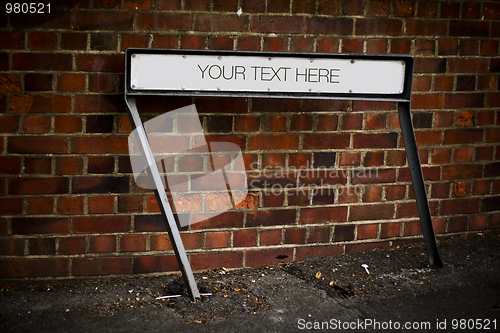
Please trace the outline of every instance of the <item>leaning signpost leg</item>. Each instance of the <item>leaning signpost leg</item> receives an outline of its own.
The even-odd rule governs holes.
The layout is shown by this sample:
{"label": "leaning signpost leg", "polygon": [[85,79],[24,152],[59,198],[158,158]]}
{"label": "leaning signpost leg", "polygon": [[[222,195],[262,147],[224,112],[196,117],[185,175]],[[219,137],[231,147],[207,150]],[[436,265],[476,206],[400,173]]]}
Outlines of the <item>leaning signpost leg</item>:
{"label": "leaning signpost leg", "polygon": [[169,203],[161,180],[160,175],[145,132],[137,109],[136,102],[134,97],[126,97],[126,101],[129,118],[133,128],[137,131],[138,140],[141,153],[147,160],[148,170],[148,174],[155,187],[154,192],[167,228],[172,245],[181,271],[190,296],[194,300],[201,297],[196,284],[186,252]]}
{"label": "leaning signpost leg", "polygon": [[403,137],[407,157],[412,181],[419,215],[421,223],[422,231],[430,263],[433,266],[442,267],[443,265],[438,252],[434,230],[423,176],[414,133],[410,111],[410,102],[399,102],[398,107],[399,119]]}

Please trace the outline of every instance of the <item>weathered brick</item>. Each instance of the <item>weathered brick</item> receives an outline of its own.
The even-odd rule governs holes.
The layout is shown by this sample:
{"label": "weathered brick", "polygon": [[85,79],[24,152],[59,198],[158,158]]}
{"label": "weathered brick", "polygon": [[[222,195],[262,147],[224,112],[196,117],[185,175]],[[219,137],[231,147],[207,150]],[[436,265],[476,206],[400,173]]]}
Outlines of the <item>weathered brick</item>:
{"label": "weathered brick", "polygon": [[65,258],[63,259],[14,259],[10,261],[10,277],[18,278],[21,277],[27,277],[31,278],[38,277],[52,277],[69,276],[69,260]]}
{"label": "weathered brick", "polygon": [[126,232],[130,230],[130,216],[125,216],[118,215],[116,216],[99,216],[77,217],[74,218],[73,227],[75,233],[99,233],[122,232]]}
{"label": "weathered brick", "polygon": [[295,33],[303,33],[303,21],[302,17],[296,16],[253,16],[251,22],[251,31],[258,33],[288,33],[286,34]]}
{"label": "weathered brick", "polygon": [[64,218],[38,218],[32,217],[27,218],[24,217],[20,218],[12,218],[11,225],[12,223],[12,234],[15,235],[49,234],[68,234],[70,231],[70,219]]}
{"label": "weathered brick", "polygon": [[385,219],[392,219],[393,217],[395,208],[393,204],[375,204],[373,205],[355,205],[351,206],[350,217],[351,221],[376,220]]}
{"label": "weathered brick", "polygon": [[117,274],[124,274],[131,273],[131,259],[126,257],[98,257],[94,258],[72,258],[72,274],[75,276],[89,276]]}
{"label": "weathered brick", "polygon": [[202,14],[196,15],[195,24],[195,30],[200,31],[221,31],[240,32],[247,31],[249,22],[248,16],[226,15]]}
{"label": "weathered brick", "polygon": [[143,256],[133,257],[133,261],[132,272],[136,274],[157,272],[176,271],[180,270],[175,255],[168,255],[166,256]]}
{"label": "weathered brick", "polygon": [[347,206],[338,206],[336,207],[326,207],[308,208],[304,208],[300,210],[300,216],[299,223],[304,224],[316,223],[335,222],[343,222],[347,220]]}
{"label": "weathered brick", "polygon": [[293,209],[288,209],[284,210],[282,209],[280,210],[254,211],[247,212],[247,220],[246,224],[248,227],[263,226],[282,225],[291,224],[295,224],[296,211]]}
{"label": "weathered brick", "polygon": [[375,35],[397,35],[401,34],[402,29],[403,25],[401,20],[395,19],[383,19],[379,18],[377,19],[357,19],[355,28],[356,30],[356,35],[366,35],[370,34]]}
{"label": "weathered brick", "polygon": [[72,55],[63,53],[17,53],[13,55],[13,66],[12,64],[14,70],[24,70],[67,71],[72,71]]}
{"label": "weathered brick", "polygon": [[222,252],[193,254],[191,254],[190,259],[191,266],[193,270],[204,270],[223,267],[230,268],[243,267],[243,253],[239,251],[233,251],[229,252]]}
{"label": "weathered brick", "polygon": [[146,249],[146,235],[124,235],[120,237],[120,251],[123,252],[134,252],[145,251]]}

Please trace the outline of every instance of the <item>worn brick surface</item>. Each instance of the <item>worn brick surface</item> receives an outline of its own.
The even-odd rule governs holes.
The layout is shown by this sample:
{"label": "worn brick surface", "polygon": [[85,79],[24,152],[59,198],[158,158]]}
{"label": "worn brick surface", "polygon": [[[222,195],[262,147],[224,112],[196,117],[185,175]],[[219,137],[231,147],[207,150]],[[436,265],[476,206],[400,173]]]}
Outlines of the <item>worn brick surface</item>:
{"label": "worn brick surface", "polygon": [[[11,256],[2,278],[14,279],[139,274],[179,270],[154,193],[135,184],[128,154],[128,134],[133,130],[124,111],[125,49],[130,47],[176,49],[340,53],[411,54],[415,59],[412,101],[413,123],[436,233],[473,232],[500,227],[500,180],[500,135],[499,50],[500,26],[500,7],[496,2],[377,0],[373,1],[271,0],[177,0],[85,1],[58,18],[35,25],[22,21],[3,22],[0,34],[0,148],[0,254]],[[208,164],[200,155],[172,157],[166,160],[168,172],[185,172],[175,178],[197,193],[183,193],[168,199],[182,215],[195,208],[194,219],[203,221],[179,229],[193,269],[265,265],[311,257],[368,250],[388,246],[388,242],[422,235],[395,102],[239,97],[147,97],[138,97],[138,105],[143,121],[194,102],[207,138],[189,136],[194,127],[170,126],[179,149],[186,150],[206,142],[233,142],[241,148],[250,191],[244,199],[241,191],[233,196],[244,201],[227,212],[213,217],[203,210],[232,208],[222,184],[216,193],[206,192],[213,183],[213,176],[194,186],[188,172],[204,172]]]}

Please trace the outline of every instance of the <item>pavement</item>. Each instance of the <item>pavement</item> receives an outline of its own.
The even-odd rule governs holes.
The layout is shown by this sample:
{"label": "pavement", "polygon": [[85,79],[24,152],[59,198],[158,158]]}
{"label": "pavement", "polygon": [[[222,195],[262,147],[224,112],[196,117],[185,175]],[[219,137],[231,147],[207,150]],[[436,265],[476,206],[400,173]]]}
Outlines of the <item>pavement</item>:
{"label": "pavement", "polygon": [[[140,277],[75,280],[63,282],[46,281],[21,287],[0,290],[0,332],[242,332],[300,332],[307,331],[328,332],[332,331],[351,332],[464,332],[477,331],[500,332],[500,230],[439,238],[438,246],[445,268],[429,268],[422,239],[415,239],[413,244],[393,243],[390,248],[360,253],[309,259],[272,266],[233,270],[219,269],[195,273],[200,292],[212,294],[192,303],[186,293],[182,280],[178,274]],[[177,294],[182,296],[173,298],[156,298]]]}

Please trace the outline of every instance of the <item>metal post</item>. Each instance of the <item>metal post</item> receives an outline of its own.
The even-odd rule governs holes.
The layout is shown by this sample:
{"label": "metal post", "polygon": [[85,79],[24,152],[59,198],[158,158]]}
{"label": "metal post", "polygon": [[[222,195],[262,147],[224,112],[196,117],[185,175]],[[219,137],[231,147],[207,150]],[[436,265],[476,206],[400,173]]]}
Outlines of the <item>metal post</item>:
{"label": "metal post", "polygon": [[165,192],[155,160],[153,155],[137,109],[136,102],[134,97],[126,97],[126,102],[129,118],[133,128],[137,131],[140,150],[142,154],[147,161],[148,169],[148,174],[155,186],[154,192],[167,228],[172,245],[181,271],[190,296],[194,300],[201,297],[193,274],[191,268],[178,228]]}
{"label": "metal post", "polygon": [[419,157],[416,142],[411,116],[410,111],[410,102],[398,102],[398,114],[404,142],[412,181],[423,234],[430,264],[436,267],[444,267],[438,252],[436,241],[427,195]]}

